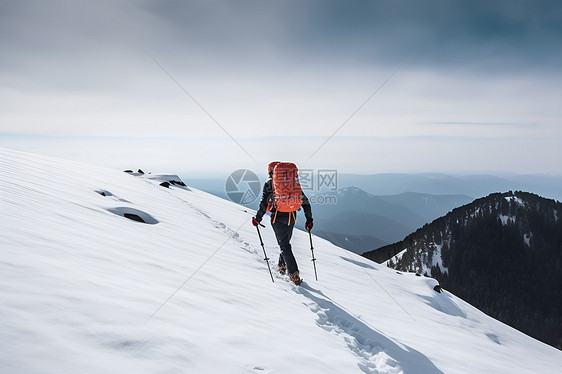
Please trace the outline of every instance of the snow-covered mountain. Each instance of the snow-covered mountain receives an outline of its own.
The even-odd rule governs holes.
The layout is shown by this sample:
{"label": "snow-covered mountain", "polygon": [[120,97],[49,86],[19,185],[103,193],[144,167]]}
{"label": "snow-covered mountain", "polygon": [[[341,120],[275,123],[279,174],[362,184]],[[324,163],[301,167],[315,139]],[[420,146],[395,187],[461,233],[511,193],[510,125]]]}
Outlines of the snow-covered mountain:
{"label": "snow-covered mountain", "polygon": [[[558,373],[562,362],[562,352],[529,337],[489,317],[448,292],[435,292],[436,280],[398,272],[366,260],[315,236],[314,241],[319,281],[314,280],[308,235],[296,230],[292,242],[305,284],[298,288],[279,275],[272,284],[254,226],[249,222],[253,212],[208,194],[173,184],[165,189],[157,176],[135,175],[57,159],[0,149],[0,373],[411,373]],[[279,251],[270,227],[261,230],[272,265]],[[124,217],[140,217],[145,223]]]}
{"label": "snow-covered mountain", "polygon": [[503,193],[495,193],[458,208],[409,235],[403,240],[362,255],[378,262],[383,262],[392,257],[387,264],[398,271],[411,271],[429,275],[437,279],[441,285],[490,315],[542,341],[562,349],[562,218],[562,203],[530,193],[518,191]]}

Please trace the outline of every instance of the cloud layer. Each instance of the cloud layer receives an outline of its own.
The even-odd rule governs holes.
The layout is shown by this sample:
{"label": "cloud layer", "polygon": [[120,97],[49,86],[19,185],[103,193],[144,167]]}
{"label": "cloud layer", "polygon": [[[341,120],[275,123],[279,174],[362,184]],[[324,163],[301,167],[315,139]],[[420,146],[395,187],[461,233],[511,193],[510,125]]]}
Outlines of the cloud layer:
{"label": "cloud layer", "polygon": [[[278,157],[276,139],[294,139],[284,144],[285,160],[310,155],[405,61],[409,61],[310,161],[324,165],[333,161],[343,165],[360,165],[365,172],[381,170],[371,160],[382,157],[359,147],[385,147],[383,139],[403,139],[402,170],[423,168],[426,172],[446,167],[443,160],[450,157],[461,167],[475,170],[482,164],[448,154],[450,139],[473,139],[470,147],[457,144],[457,150],[469,155],[477,144],[475,139],[501,141],[501,153],[518,157],[519,139],[526,139],[527,156],[511,168],[515,171],[522,164],[539,165],[546,171],[560,171],[552,160],[562,155],[556,147],[544,146],[545,140],[562,143],[561,117],[562,39],[562,6],[556,1],[486,1],[454,2],[441,0],[419,1],[225,1],[127,0],[119,1],[20,1],[0,4],[0,83],[0,132],[26,135],[116,138],[207,140],[228,138],[227,132],[251,149],[257,141],[256,158]],[[213,160],[222,141],[206,147],[205,160]],[[490,145],[482,148],[482,158],[499,159]],[[11,146],[14,137],[2,136],[0,146]],[[426,148],[448,156],[429,158]],[[233,162],[252,161],[242,153]],[[491,168],[507,168],[510,163],[505,162]],[[353,143],[350,138],[371,140]],[[340,153],[338,160],[330,155]]]}

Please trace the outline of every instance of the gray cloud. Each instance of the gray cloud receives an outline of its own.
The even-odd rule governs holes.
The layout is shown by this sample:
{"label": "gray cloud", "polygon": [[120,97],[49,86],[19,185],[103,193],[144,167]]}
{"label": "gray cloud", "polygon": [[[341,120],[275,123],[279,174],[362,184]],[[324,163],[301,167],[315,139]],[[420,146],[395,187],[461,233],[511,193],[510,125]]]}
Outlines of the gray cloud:
{"label": "gray cloud", "polygon": [[16,86],[21,89],[40,89],[45,86],[48,90],[85,89],[94,91],[110,82],[118,82],[127,77],[123,73],[124,68],[132,62],[130,50],[134,48],[134,33],[142,29],[131,16],[131,9],[126,7],[116,7],[106,1],[93,2],[81,1],[24,1],[12,2],[0,11],[0,32],[2,36],[0,40],[0,49],[4,51],[0,64],[0,77],[5,85]]}
{"label": "gray cloud", "polygon": [[446,122],[440,121],[442,122],[428,122],[420,123],[420,125],[429,125],[452,126],[493,126],[491,127],[499,126],[529,128],[535,128],[541,125],[537,123],[522,123],[500,122],[470,122],[452,121]]}
{"label": "gray cloud", "polygon": [[[458,1],[442,0],[409,1],[403,0],[342,1],[330,0],[239,1],[227,0],[85,0],[63,1],[20,0],[0,2],[0,131],[52,135],[167,137],[220,137],[225,135],[146,54],[152,54],[236,138],[261,136],[277,138],[279,128],[303,136],[318,136],[320,145],[407,57],[414,56],[407,65],[342,131],[339,136],[415,136],[419,134],[465,136],[486,131],[498,137],[536,131],[558,142],[561,92],[558,81],[562,73],[562,6],[559,1],[485,0]],[[318,157],[326,157],[336,150],[339,139],[333,139]],[[367,151],[350,145],[349,157]],[[263,152],[276,148],[276,144],[263,142]],[[532,138],[535,150],[544,150],[538,138]],[[414,126],[432,121],[442,126]],[[358,161],[341,158],[344,164]]]}
{"label": "gray cloud", "polygon": [[554,67],[561,62],[562,53],[558,47],[562,41],[562,4],[557,1],[502,0],[498,1],[475,0],[469,1],[446,1],[440,0],[418,1],[399,0],[395,1],[347,2],[334,1],[317,3],[307,11],[308,17],[293,39],[303,37],[311,51],[319,44],[324,48],[349,55],[361,56],[365,59],[395,61],[397,56],[414,54],[417,61],[430,65],[477,65],[484,69],[510,68],[517,69],[536,65]]}
{"label": "gray cloud", "polygon": [[540,0],[460,1],[431,0],[423,1],[396,0],[392,1],[291,1],[275,2],[241,1],[215,1],[200,2],[165,1],[144,3],[143,9],[163,21],[169,27],[167,35],[187,47],[197,46],[214,54],[220,50],[235,60],[241,59],[252,65],[281,61],[288,63],[322,62],[326,64],[344,62],[369,64],[387,62],[393,63],[412,53],[421,64],[445,66],[470,64],[485,69],[511,68],[520,69],[535,65],[554,68],[561,60],[560,44],[562,40],[562,6],[559,1]]}
{"label": "gray cloud", "polygon": [[[205,1],[149,0],[101,1],[23,1],[2,3],[0,14],[0,47],[4,51],[0,66],[6,71],[25,72],[30,78],[61,82],[79,80],[73,71],[93,84],[105,81],[101,75],[107,74],[109,80],[125,76],[124,71],[141,69],[138,57],[144,50],[177,64],[178,69],[255,72],[269,74],[295,67],[302,69],[355,67],[360,66],[396,65],[408,56],[414,56],[411,64],[433,69],[470,66],[479,73],[519,71],[523,69],[558,69],[562,62],[562,4],[558,1],[539,0],[461,1],[430,0],[424,1],[285,1],[279,2],[212,0]],[[90,69],[91,78],[81,71]]]}

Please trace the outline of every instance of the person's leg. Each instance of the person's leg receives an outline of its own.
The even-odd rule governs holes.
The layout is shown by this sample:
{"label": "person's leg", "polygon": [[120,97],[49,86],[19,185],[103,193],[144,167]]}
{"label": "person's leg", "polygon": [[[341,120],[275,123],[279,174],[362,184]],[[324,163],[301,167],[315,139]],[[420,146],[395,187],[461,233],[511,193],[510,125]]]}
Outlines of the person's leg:
{"label": "person's leg", "polygon": [[298,272],[298,267],[294,256],[292,250],[290,242],[294,225],[288,225],[285,223],[281,223],[275,222],[272,226],[276,236],[279,245],[281,250],[281,255],[288,270],[289,274],[294,274],[292,273]]}
{"label": "person's leg", "polygon": [[286,265],[283,257],[281,253],[280,253],[278,261],[278,267],[279,271],[281,274],[285,274],[286,270]]}

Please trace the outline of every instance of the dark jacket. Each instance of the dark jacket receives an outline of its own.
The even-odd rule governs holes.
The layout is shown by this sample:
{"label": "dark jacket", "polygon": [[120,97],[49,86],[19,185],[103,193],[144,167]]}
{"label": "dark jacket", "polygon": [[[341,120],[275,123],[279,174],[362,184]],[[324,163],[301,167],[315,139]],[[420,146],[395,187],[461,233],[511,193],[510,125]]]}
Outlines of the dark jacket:
{"label": "dark jacket", "polygon": [[[271,201],[273,201],[273,193],[272,180],[270,177],[265,183],[263,189],[262,197],[260,203],[259,208],[255,217],[257,221],[261,221],[263,217],[267,210],[268,204]],[[291,223],[295,223],[288,220],[297,215],[287,212],[277,212],[273,205],[271,209],[271,214],[275,219],[276,222]],[[305,216],[307,220],[311,220],[312,218],[311,206],[309,201],[303,191],[302,198],[302,204],[301,206],[304,211]],[[290,220],[294,222],[294,219]]]}

